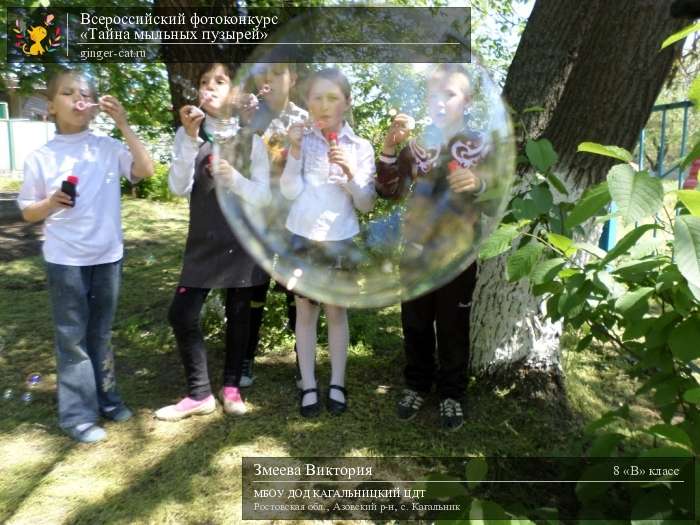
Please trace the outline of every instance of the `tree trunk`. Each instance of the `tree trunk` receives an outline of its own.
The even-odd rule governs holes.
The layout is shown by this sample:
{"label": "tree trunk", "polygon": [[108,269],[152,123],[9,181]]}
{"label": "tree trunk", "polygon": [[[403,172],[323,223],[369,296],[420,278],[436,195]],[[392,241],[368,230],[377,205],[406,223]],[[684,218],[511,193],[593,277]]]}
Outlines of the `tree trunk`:
{"label": "tree trunk", "polygon": [[[559,155],[558,174],[572,191],[569,199],[575,200],[587,186],[603,180],[612,162],[598,156],[576,153],[578,144],[587,141],[633,148],[672,64],[674,49],[659,52],[661,41],[687,24],[688,20],[670,18],[670,0],[537,0],[509,70],[503,96],[518,113],[529,106],[542,106],[544,112],[523,114],[526,138],[548,138]],[[511,284],[505,280],[505,255],[481,264],[472,313],[472,369],[478,373],[487,373],[509,378],[536,375],[547,380],[533,382],[539,388],[554,379],[557,386],[561,385],[560,349],[559,340],[561,325],[547,322],[541,312],[542,304],[530,293],[527,281]],[[521,187],[532,173],[521,173]]]}

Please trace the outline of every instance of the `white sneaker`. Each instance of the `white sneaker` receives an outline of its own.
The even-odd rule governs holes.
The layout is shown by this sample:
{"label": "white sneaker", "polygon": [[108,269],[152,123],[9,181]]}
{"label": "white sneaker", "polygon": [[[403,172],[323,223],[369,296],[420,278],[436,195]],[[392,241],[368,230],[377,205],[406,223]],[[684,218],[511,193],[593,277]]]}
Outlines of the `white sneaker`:
{"label": "white sneaker", "polygon": [[216,401],[213,395],[209,395],[208,397],[200,401],[194,400],[188,397],[186,397],[176,404],[166,406],[160,409],[155,412],[155,417],[160,420],[167,421],[178,421],[193,415],[198,415],[209,414],[216,410]]}

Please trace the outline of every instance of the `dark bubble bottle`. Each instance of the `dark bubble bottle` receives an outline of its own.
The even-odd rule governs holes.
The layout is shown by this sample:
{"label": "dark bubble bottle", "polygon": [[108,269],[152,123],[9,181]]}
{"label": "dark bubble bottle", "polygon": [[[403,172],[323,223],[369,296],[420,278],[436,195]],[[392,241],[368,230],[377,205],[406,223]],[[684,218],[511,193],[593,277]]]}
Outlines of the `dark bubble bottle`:
{"label": "dark bubble bottle", "polygon": [[62,192],[65,193],[71,197],[71,207],[75,207],[76,192],[76,188],[79,180],[77,176],[70,175],[72,176],[68,176],[66,180],[62,182],[61,189]]}

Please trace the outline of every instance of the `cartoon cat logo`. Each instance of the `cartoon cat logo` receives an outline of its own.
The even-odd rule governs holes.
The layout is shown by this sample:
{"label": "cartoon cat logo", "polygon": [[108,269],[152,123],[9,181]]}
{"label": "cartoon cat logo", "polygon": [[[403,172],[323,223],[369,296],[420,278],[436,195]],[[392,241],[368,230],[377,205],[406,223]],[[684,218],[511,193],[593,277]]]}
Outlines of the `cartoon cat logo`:
{"label": "cartoon cat logo", "polygon": [[53,25],[54,15],[49,13],[41,24],[25,29],[23,22],[17,18],[13,29],[16,39],[15,46],[27,56],[40,56],[45,53],[54,51],[61,46],[61,30],[60,26],[56,25],[51,34],[49,28]]}
{"label": "cartoon cat logo", "polygon": [[27,49],[28,45],[25,43],[23,46],[23,52],[28,55],[43,55],[45,52],[45,50],[41,43],[46,37],[48,33],[45,27],[41,26],[37,26],[26,31],[30,39],[33,43],[28,52]]}

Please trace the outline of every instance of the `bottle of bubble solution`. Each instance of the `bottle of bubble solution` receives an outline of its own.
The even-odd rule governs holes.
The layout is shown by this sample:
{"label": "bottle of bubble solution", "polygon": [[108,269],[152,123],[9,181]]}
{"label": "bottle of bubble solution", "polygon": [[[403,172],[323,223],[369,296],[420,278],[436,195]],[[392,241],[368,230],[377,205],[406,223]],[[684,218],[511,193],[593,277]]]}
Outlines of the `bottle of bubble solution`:
{"label": "bottle of bubble solution", "polygon": [[69,175],[66,180],[62,182],[61,189],[62,192],[65,193],[71,197],[71,207],[75,207],[76,191],[76,187],[79,180],[77,176]]}

